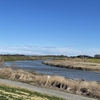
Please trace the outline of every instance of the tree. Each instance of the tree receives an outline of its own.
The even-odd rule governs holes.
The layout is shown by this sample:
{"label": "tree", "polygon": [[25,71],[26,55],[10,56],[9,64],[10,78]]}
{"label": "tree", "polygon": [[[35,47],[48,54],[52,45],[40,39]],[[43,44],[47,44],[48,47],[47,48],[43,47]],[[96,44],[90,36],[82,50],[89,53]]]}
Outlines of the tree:
{"label": "tree", "polygon": [[100,58],[100,54],[96,54],[95,56],[94,54],[94,58]]}

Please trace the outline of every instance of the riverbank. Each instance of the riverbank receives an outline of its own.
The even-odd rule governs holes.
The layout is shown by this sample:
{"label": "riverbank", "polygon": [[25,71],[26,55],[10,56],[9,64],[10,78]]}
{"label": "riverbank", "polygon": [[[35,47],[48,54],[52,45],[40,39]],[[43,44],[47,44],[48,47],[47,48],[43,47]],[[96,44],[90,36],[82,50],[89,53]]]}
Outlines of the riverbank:
{"label": "riverbank", "polygon": [[12,61],[25,60],[40,60],[51,59],[55,58],[52,56],[46,56],[38,55],[40,56],[32,55],[23,55],[17,54],[13,55],[7,54],[9,55],[5,54],[7,55],[0,55],[0,62],[8,61]]}
{"label": "riverbank", "polygon": [[30,84],[35,86],[39,86],[43,87],[50,88],[63,91],[76,94],[81,95],[82,95],[95,98],[100,98],[100,83],[93,81],[77,80],[68,79],[63,77],[57,76],[53,76],[43,75],[32,72],[21,70],[14,70],[10,68],[1,68],[0,71],[0,77],[2,78],[11,79],[9,80],[19,81]]}
{"label": "riverbank", "polygon": [[45,61],[42,63],[48,65],[53,66],[65,68],[76,69],[81,70],[85,70],[98,71],[100,72],[100,63],[96,63],[88,62],[83,60],[83,62],[81,59],[77,59],[67,58],[68,59],[60,60],[53,60]]}

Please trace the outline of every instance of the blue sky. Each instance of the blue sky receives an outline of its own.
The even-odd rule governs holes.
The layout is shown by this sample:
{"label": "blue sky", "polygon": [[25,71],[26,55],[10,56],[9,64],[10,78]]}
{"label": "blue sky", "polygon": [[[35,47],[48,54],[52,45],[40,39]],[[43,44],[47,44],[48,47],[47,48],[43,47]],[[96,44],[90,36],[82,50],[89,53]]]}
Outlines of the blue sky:
{"label": "blue sky", "polygon": [[0,53],[13,53],[34,54],[38,55],[44,54],[42,55],[49,54],[55,54],[72,55],[87,54],[89,55],[100,54],[100,0],[0,0]]}

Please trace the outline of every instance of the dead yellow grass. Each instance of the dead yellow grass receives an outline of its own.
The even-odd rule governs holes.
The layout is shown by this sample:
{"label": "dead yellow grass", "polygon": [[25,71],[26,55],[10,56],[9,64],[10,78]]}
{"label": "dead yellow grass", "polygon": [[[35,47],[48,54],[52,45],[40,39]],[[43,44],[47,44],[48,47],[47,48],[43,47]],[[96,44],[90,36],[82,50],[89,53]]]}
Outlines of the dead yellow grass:
{"label": "dead yellow grass", "polygon": [[100,98],[100,83],[93,81],[76,80],[68,79],[65,78],[60,76],[50,76],[50,77],[49,79],[47,75],[38,75],[30,73],[26,71],[21,70],[17,70],[15,71],[10,68],[3,68],[1,69],[0,70],[0,76],[4,77],[5,78],[14,80],[26,82],[30,84],[39,85],[37,86],[47,87],[55,89],[57,89],[71,93],[80,94],[78,95],[83,95],[91,97]]}
{"label": "dead yellow grass", "polygon": [[45,61],[42,63],[49,65],[59,67],[69,68],[83,70],[87,70],[100,71],[100,63],[97,63],[85,62],[83,58],[83,60],[81,59],[76,58],[74,59],[68,58],[70,59],[60,60],[55,60]]}

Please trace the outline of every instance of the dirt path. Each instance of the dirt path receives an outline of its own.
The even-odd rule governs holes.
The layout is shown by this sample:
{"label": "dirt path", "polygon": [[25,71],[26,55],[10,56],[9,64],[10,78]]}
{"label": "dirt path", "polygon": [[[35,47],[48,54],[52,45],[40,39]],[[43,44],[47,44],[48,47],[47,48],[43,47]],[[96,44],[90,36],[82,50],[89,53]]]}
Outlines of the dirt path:
{"label": "dirt path", "polygon": [[17,82],[5,79],[0,79],[0,82],[10,85],[19,87],[29,89],[29,90],[38,92],[53,96],[65,98],[63,99],[68,100],[95,100],[97,99],[89,98],[85,97],[73,94],[71,94],[64,92],[50,89],[38,87],[30,85],[25,83]]}

